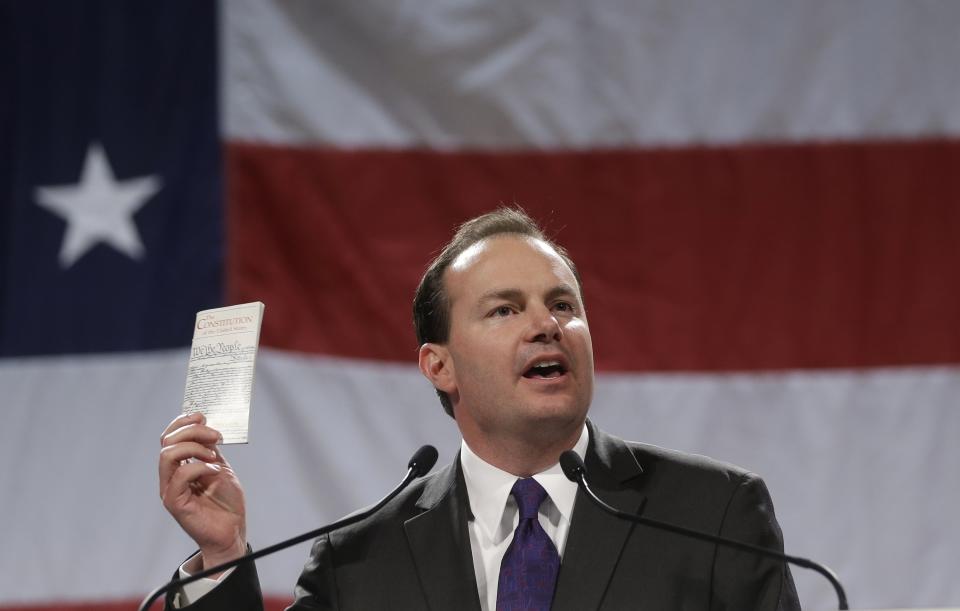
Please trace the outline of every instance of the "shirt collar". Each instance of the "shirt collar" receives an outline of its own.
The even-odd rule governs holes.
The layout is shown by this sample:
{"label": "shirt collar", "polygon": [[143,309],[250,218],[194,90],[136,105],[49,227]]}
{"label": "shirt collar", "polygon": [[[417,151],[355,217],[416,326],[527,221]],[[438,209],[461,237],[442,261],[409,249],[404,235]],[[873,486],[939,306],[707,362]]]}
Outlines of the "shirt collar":
{"label": "shirt collar", "polygon": [[[498,532],[510,492],[518,477],[489,464],[474,453],[462,440],[460,458],[472,513],[475,519],[489,538],[493,540]],[[547,469],[533,476],[544,488],[563,519],[569,521],[571,517],[578,486],[566,478],[559,464],[556,463]],[[584,425],[581,435],[572,449],[583,459],[589,442],[588,428]]]}

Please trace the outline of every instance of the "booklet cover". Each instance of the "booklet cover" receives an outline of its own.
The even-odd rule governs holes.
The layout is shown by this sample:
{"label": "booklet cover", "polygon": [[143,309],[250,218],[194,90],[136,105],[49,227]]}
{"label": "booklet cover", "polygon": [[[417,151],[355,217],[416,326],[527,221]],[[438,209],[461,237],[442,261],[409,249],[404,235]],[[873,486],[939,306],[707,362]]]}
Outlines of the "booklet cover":
{"label": "booklet cover", "polygon": [[224,444],[248,443],[250,401],[252,394],[255,359],[258,347],[264,305],[261,301],[201,311],[197,315],[189,362],[182,410],[185,415],[200,411],[207,417],[207,424],[222,434]]}

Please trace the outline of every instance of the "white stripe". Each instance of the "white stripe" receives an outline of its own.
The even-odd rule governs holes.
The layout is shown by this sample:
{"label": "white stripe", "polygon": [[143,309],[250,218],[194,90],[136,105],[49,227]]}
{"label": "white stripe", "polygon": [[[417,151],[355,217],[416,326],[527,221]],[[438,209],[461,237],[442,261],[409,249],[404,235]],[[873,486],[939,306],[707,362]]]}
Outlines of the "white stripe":
{"label": "white stripe", "polygon": [[[770,486],[790,552],[824,561],[840,572],[855,606],[941,605],[960,600],[960,583],[953,576],[960,531],[954,524],[960,497],[955,471],[960,459],[959,369],[930,367],[853,372],[720,375],[601,375],[591,416],[600,426],[625,437],[711,455],[761,472]],[[1,523],[5,525],[0,557],[0,604],[139,596],[167,578],[193,547],[163,510],[157,497],[156,463],[160,430],[178,413],[188,354],[182,350],[160,354],[2,361],[0,383],[4,396],[4,426],[0,428]],[[288,354],[265,349],[258,363],[250,445],[226,448],[248,491],[251,542],[260,547],[329,521],[378,498],[401,477],[410,454],[423,443],[437,444],[444,463],[454,457],[459,435],[415,367]],[[259,564],[265,592],[287,597],[307,554],[307,544]],[[832,592],[818,577],[795,571],[805,608],[831,608]]]}
{"label": "white stripe", "polygon": [[760,0],[621,2],[510,2],[269,2],[246,0],[223,3],[225,129],[229,138],[284,144],[455,148],[649,146],[779,140],[794,141],[960,135],[960,81],[956,67],[960,54],[960,4],[938,1],[853,0],[773,3]]}

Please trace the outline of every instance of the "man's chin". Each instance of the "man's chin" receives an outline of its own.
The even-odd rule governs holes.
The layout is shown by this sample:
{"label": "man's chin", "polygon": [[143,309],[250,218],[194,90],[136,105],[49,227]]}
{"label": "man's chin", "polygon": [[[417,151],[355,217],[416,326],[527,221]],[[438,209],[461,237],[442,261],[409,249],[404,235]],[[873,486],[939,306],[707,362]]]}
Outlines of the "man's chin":
{"label": "man's chin", "polygon": [[541,398],[537,401],[532,401],[519,410],[523,415],[523,421],[527,429],[532,433],[571,429],[583,424],[587,410],[569,398],[557,400],[561,398],[554,397],[552,401]]}
{"label": "man's chin", "polygon": [[523,384],[517,397],[526,412],[543,415],[547,417],[555,415],[586,413],[586,406],[590,402],[582,396],[582,390],[575,385],[567,383],[551,384],[534,381]]}

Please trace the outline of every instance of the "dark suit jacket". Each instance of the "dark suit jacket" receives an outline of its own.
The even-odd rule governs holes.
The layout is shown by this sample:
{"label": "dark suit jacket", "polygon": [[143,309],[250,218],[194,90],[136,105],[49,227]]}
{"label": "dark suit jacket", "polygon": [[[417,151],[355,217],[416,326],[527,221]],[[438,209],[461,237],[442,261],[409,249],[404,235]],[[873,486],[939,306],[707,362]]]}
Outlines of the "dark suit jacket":
{"label": "dark suit jacket", "polygon": [[[480,611],[467,525],[471,513],[459,460],[410,487],[372,518],[317,539],[296,587],[297,599],[291,610],[344,610],[415,609]],[[780,563],[623,521],[604,513],[578,492],[552,609],[558,611],[646,609],[652,611],[739,611],[800,609],[789,569]],[[702,457],[619,440],[590,425],[590,444],[585,462],[591,486],[608,504],[652,518],[772,548],[782,549],[781,535],[766,488],[759,478],[738,468]],[[187,609],[202,611],[259,611],[262,607],[255,568],[251,564],[239,568],[216,589]]]}

